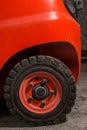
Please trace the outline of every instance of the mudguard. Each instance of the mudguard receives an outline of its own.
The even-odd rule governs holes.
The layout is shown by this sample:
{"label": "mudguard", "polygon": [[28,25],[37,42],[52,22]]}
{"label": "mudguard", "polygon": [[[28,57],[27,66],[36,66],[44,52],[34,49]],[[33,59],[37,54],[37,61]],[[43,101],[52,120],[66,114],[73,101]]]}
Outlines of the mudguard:
{"label": "mudguard", "polygon": [[[61,42],[66,42],[72,46],[73,46],[76,52],[77,61],[78,67],[78,75],[77,73],[76,78],[77,80],[80,70],[80,51],[81,47],[80,38],[80,27],[79,25],[70,14],[65,7],[63,1],[61,0],[30,0],[32,1],[26,0],[14,0],[16,1],[8,0],[9,1],[4,0],[0,2],[0,48],[0,68],[2,69],[3,67],[10,58],[17,53],[25,49],[43,44],[48,44],[56,42],[58,43]],[[73,69],[72,72],[74,71]]]}

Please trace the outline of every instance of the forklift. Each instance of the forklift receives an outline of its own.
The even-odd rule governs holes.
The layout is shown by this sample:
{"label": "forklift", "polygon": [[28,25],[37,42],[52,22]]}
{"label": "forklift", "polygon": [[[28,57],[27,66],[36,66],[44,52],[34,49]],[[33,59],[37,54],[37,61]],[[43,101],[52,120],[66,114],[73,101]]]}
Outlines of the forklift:
{"label": "forklift", "polygon": [[9,110],[13,117],[21,120],[25,120],[33,126],[41,126],[62,123],[66,120],[66,115],[71,112],[73,105],[74,107],[76,96],[76,85],[80,74],[81,64],[81,45],[82,47],[82,55],[86,57],[87,55],[87,33],[86,35],[87,27],[86,23],[87,19],[87,4],[86,0],[31,0],[33,1],[25,0],[14,0],[16,1],[8,0],[8,1],[4,0],[0,2],[0,62],[0,100],[4,97],[7,106]]}

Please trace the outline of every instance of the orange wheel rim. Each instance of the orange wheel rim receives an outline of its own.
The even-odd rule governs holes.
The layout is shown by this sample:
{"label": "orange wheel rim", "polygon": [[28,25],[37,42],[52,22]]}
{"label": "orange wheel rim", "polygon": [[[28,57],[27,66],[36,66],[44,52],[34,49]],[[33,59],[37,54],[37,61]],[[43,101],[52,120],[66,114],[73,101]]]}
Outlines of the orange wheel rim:
{"label": "orange wheel rim", "polygon": [[53,75],[47,72],[41,71],[36,72],[32,73],[25,77],[25,78],[22,82],[20,86],[19,93],[20,100],[23,106],[29,111],[33,113],[40,114],[45,114],[52,111],[53,110],[57,107],[61,100],[62,96],[62,87],[60,83],[57,78]]}

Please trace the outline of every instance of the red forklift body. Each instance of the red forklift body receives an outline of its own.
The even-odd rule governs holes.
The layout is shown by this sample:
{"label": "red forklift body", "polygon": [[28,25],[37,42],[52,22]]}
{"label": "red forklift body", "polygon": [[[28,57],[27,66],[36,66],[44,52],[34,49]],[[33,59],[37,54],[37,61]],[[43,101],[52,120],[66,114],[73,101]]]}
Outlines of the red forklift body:
{"label": "red forklift body", "polygon": [[80,72],[81,45],[80,36],[80,26],[77,21],[73,18],[66,8],[63,0],[14,0],[16,1],[8,0],[1,0],[0,3],[0,62],[0,97],[2,96],[3,86],[4,86],[5,99],[8,105],[8,107],[12,114],[16,117],[15,113],[17,113],[30,122],[34,121],[37,125],[41,123],[47,124],[48,119],[52,124],[57,118],[59,118],[58,122],[62,122],[65,118],[65,114],[70,112],[75,100],[76,96],[75,91],[76,91],[75,84],[77,82]]}
{"label": "red forklift body", "polygon": [[[76,61],[76,71],[75,68],[75,63],[72,63],[72,67],[70,64],[71,70],[74,73],[76,79],[77,79],[79,74],[80,68],[80,28],[79,24],[75,21],[65,8],[62,0],[40,0],[33,0],[31,1],[25,0],[12,1],[10,0],[6,1],[4,0],[0,2],[0,50],[0,70],[12,56],[25,49],[43,44],[48,44],[55,43],[56,41],[57,54],[59,50],[60,51],[57,47],[58,43],[62,43],[62,47],[64,42],[69,44],[73,47],[76,55],[72,54],[72,51],[68,53],[70,53],[68,56],[68,58],[69,56],[68,64],[73,61],[73,55],[75,56],[74,59],[78,61]],[[63,55],[69,51],[71,50],[68,50],[64,49],[57,55],[56,53],[56,57],[62,59],[60,58],[61,56],[63,60],[65,56],[66,58],[67,56],[67,55]],[[72,69],[73,67],[74,65],[74,69]],[[75,75],[75,72],[76,73],[78,74]]]}

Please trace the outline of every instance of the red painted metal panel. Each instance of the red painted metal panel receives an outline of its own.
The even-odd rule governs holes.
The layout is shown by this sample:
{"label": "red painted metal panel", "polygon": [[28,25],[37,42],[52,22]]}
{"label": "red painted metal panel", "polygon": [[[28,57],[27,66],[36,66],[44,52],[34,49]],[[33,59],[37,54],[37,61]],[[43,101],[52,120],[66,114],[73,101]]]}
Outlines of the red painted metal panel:
{"label": "red painted metal panel", "polygon": [[14,0],[16,1],[8,0],[9,1],[4,0],[0,2],[0,48],[0,68],[2,68],[5,63],[15,54],[20,51],[24,49],[43,44],[53,42],[67,42],[71,44],[75,49],[77,53],[78,57],[78,67],[80,73],[80,50],[81,48],[80,43],[81,45],[80,36],[80,28],[79,24],[75,21],[66,9],[64,5],[62,0],[30,0],[32,1],[26,0]]}

